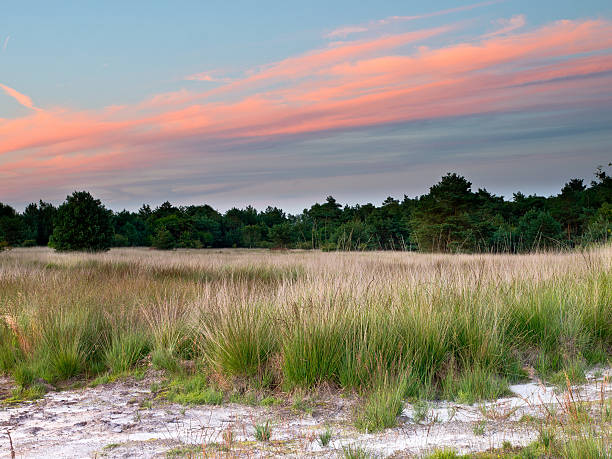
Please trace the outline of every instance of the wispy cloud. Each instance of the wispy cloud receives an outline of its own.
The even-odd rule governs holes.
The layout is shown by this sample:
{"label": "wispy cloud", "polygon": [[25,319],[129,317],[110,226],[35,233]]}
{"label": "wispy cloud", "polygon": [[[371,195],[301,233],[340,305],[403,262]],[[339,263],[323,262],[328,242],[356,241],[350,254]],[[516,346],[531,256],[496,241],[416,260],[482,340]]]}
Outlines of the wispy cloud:
{"label": "wispy cloud", "polygon": [[348,26],[339,28],[333,30],[325,35],[326,38],[345,38],[350,35],[354,34],[369,31],[368,27],[362,26]]}
{"label": "wispy cloud", "polygon": [[232,81],[231,78],[221,77],[216,76],[214,72],[202,72],[186,76],[184,79],[190,81],[195,81],[216,82],[227,83]]}
{"label": "wispy cloud", "polygon": [[500,28],[495,31],[485,35],[484,37],[490,37],[507,34],[521,28],[525,26],[526,20],[524,15],[520,14],[521,15],[516,15],[508,19],[500,19],[495,22]]}
{"label": "wispy cloud", "polygon": [[375,30],[392,23],[412,21],[424,19],[456,13],[468,11],[478,8],[494,5],[506,1],[504,0],[490,0],[452,8],[416,15],[392,16],[360,25],[344,26],[333,30],[325,35],[326,38],[345,38],[353,34],[361,33]]}
{"label": "wispy cloud", "polygon": [[7,36],[4,40],[2,46],[2,50],[5,52],[8,46],[9,41],[11,37],[12,36],[8,35]]}
{"label": "wispy cloud", "polygon": [[24,94],[23,94],[12,88],[0,83],[0,88],[9,96],[13,98],[21,105],[25,107],[34,110],[39,111],[42,109],[35,107],[30,97]]}

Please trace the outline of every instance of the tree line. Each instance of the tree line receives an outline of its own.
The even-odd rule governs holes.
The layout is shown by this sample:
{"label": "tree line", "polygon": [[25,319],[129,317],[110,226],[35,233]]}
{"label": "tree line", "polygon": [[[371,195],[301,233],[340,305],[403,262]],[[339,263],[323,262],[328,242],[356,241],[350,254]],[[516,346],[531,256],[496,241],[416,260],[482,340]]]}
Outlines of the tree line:
{"label": "tree line", "polygon": [[21,214],[8,205],[0,203],[0,247],[48,245],[58,250],[106,250],[111,247],[152,246],[158,249],[243,247],[250,248],[291,248],[333,250],[417,250],[431,252],[506,252],[510,253],[567,248],[595,243],[607,242],[612,236],[612,178],[603,167],[598,167],[589,185],[581,179],[573,179],[564,185],[557,195],[548,197],[515,193],[510,201],[492,194],[485,189],[472,190],[472,184],[464,176],[449,172],[424,195],[400,200],[389,197],[378,207],[372,204],[343,206],[330,195],[324,203],[316,203],[298,215],[291,215],[276,207],[268,207],[261,212],[250,206],[243,209],[233,208],[222,214],[208,205],[174,206],[168,201],[153,209],[145,204],[136,212],[127,211],[113,212],[85,191],[73,192],[59,208],[43,201],[29,204]]}

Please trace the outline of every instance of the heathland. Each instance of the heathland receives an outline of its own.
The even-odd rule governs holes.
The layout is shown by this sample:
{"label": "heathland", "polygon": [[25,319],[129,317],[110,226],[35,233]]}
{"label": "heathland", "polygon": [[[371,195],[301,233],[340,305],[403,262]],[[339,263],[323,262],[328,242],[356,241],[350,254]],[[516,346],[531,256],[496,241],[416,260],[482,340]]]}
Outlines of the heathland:
{"label": "heathland", "polygon": [[407,252],[351,252],[232,250],[182,250],[170,252],[125,248],[103,253],[59,253],[47,248],[16,249],[0,253],[0,371],[10,374],[17,384],[13,399],[41,396],[51,387],[65,387],[78,381],[107,381],[154,367],[166,375],[164,397],[179,403],[224,403],[252,390],[270,400],[288,393],[315,391],[323,386],[339,394],[350,394],[360,399],[353,421],[356,428],[370,432],[394,426],[406,400],[452,400],[469,404],[508,395],[510,384],[536,377],[551,384],[580,383],[589,367],[609,365],[612,345],[612,248],[605,246],[586,250],[551,253],[450,255]]}

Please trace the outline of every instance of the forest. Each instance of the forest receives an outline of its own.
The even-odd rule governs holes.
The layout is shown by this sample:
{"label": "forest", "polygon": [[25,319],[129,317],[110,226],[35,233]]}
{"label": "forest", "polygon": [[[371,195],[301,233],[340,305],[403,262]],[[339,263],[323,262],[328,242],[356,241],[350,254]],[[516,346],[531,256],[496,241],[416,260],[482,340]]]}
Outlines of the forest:
{"label": "forest", "polygon": [[21,214],[9,205],[0,203],[0,247],[35,246],[50,246],[60,250],[72,247],[59,242],[67,229],[80,225],[89,225],[90,237],[101,237],[102,241],[97,248],[104,250],[110,247],[149,246],[159,249],[240,247],[247,248],[287,248],[331,250],[401,250],[454,253],[489,252],[517,253],[539,250],[558,250],[608,241],[612,234],[612,176],[601,166],[595,170],[593,181],[587,183],[582,179],[572,179],[565,184],[557,195],[546,197],[515,192],[510,201],[480,188],[475,192],[469,179],[455,173],[448,173],[425,194],[412,198],[405,195],[401,200],[389,197],[379,206],[371,204],[342,205],[331,196],[296,215],[291,215],[276,207],[268,207],[261,212],[250,206],[242,209],[233,207],[223,214],[208,205],[175,206],[167,201],[155,208],[145,204],[136,212],[124,210],[116,212],[107,209],[87,192],[76,192],[71,196],[75,202],[83,198],[89,199],[101,212],[95,226],[86,210],[72,214],[75,221],[62,219],[62,210],[72,198],[58,207],[42,200],[29,204]]}

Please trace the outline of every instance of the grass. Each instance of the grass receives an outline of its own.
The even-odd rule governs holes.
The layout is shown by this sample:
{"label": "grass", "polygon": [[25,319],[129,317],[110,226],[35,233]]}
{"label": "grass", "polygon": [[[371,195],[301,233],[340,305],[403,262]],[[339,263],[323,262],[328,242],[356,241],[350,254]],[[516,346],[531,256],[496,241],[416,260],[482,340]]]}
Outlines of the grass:
{"label": "grass", "polygon": [[118,332],[112,337],[111,342],[104,353],[104,361],[108,369],[113,373],[120,373],[128,371],[132,368],[149,353],[151,346],[147,335],[141,332],[136,331]]}
{"label": "grass", "polygon": [[366,449],[362,447],[354,445],[347,445],[342,447],[342,457],[345,459],[374,459],[376,456],[372,453]]}
{"label": "grass", "polygon": [[326,428],[323,432],[319,433],[318,438],[319,444],[323,447],[327,447],[329,444],[333,435],[333,434],[330,428]]}
{"label": "grass", "polygon": [[270,441],[272,430],[272,428],[268,420],[264,423],[259,423],[254,425],[255,432],[255,436],[256,440],[262,442],[266,442]]}
{"label": "grass", "polygon": [[358,407],[355,416],[355,425],[360,431],[369,432],[376,432],[395,426],[397,417],[402,412],[403,406],[403,401],[407,388],[405,379],[389,380],[385,379],[378,383],[376,388],[366,397],[362,405]]}
{"label": "grass", "polygon": [[166,458],[174,458],[193,457],[197,457],[204,456],[204,449],[202,445],[193,444],[195,445],[187,445],[181,446],[168,450],[165,454]]}
{"label": "grass", "polygon": [[448,255],[393,252],[344,253],[290,252],[280,257],[266,251],[244,250],[159,252],[137,249],[114,249],[105,254],[57,253],[41,248],[15,249],[0,255],[0,372],[11,374],[24,389],[42,379],[48,383],[128,372],[150,361],[174,380],[167,389],[168,398],[181,403],[222,403],[223,393],[257,391],[308,391],[320,385],[363,394],[362,414],[355,419],[358,427],[369,431],[393,426],[404,399],[444,398],[471,403],[507,395],[508,384],[525,377],[522,367],[532,368],[541,378],[560,384],[567,378],[579,382],[588,366],[609,362],[612,345],[612,246],[584,252],[544,253],[520,255]]}
{"label": "grass", "polygon": [[166,398],[170,401],[186,405],[219,405],[223,402],[224,396],[223,392],[212,387],[205,375],[195,375],[188,377],[180,377],[172,380],[166,394]]}

